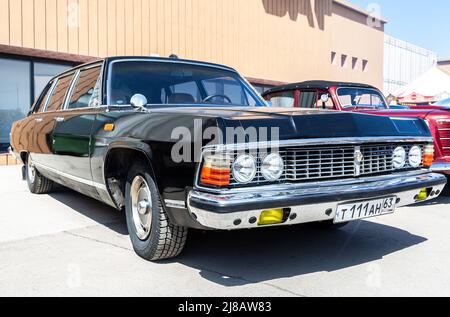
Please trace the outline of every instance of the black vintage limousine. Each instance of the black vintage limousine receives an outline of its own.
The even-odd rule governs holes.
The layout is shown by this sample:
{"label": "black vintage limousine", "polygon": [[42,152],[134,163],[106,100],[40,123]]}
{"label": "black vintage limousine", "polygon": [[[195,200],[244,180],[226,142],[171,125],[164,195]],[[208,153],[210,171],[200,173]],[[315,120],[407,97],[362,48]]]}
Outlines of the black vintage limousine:
{"label": "black vintage limousine", "polygon": [[27,118],[14,123],[11,136],[13,151],[24,164],[24,176],[32,193],[41,194],[50,192],[56,182],[126,212],[127,225],[134,248],[139,255],[148,260],[160,260],[178,256],[185,244],[189,228],[205,230],[228,230],[312,223],[325,227],[338,227],[355,220],[393,213],[399,207],[435,198],[440,194],[447,180],[444,176],[430,172],[428,164],[433,153],[433,141],[426,123],[417,118],[392,118],[353,113],[270,108],[251,86],[233,69],[225,66],[173,58],[115,57],[80,66],[53,78],[30,110]]}

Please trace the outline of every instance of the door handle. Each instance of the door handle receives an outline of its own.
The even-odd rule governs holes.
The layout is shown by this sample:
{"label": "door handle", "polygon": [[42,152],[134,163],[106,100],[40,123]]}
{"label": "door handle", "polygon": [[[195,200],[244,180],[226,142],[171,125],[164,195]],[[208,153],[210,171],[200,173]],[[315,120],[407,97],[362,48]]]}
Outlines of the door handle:
{"label": "door handle", "polygon": [[35,121],[36,123],[40,123],[43,122],[43,118],[36,118]]}
{"label": "door handle", "polygon": [[56,117],[55,120],[57,122],[64,122],[65,121],[64,117]]}

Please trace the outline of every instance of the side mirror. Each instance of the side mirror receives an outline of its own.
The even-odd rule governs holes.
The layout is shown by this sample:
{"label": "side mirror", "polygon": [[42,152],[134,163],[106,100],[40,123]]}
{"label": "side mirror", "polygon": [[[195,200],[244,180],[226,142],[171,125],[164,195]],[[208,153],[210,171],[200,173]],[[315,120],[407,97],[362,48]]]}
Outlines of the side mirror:
{"label": "side mirror", "polygon": [[146,97],[144,95],[140,94],[136,94],[134,95],[133,95],[130,101],[132,107],[141,109],[145,107],[148,103],[148,101]]}
{"label": "side mirror", "polygon": [[320,100],[324,103],[328,102],[329,100],[329,95],[327,94],[323,94],[320,96]]}

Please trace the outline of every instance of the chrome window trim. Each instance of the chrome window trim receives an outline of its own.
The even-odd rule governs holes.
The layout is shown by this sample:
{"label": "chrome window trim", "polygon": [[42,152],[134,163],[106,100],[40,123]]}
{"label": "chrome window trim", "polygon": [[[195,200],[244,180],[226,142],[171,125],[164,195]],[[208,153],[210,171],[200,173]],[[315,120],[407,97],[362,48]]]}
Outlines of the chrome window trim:
{"label": "chrome window trim", "polygon": [[357,87],[353,86],[348,86],[350,87],[340,87],[336,89],[336,95],[340,104],[342,109],[348,109],[353,107],[346,107],[342,106],[341,100],[339,98],[339,90],[344,89],[362,89],[366,90],[373,91],[377,92],[380,96],[385,104],[385,108],[372,108],[375,110],[388,110],[390,109],[386,99],[384,95],[378,89],[372,88]]}
{"label": "chrome window trim", "polygon": [[[277,142],[255,142],[246,144],[212,145],[203,147],[199,162],[196,168],[194,183],[194,188],[203,191],[211,193],[221,194],[241,192],[247,192],[254,191],[256,187],[259,190],[265,190],[275,188],[292,188],[292,186],[312,186],[326,183],[327,184],[338,182],[344,184],[347,182],[352,183],[356,183],[362,180],[369,179],[376,179],[376,176],[369,176],[361,178],[356,178],[340,179],[336,181],[330,181],[324,180],[316,182],[296,183],[298,184],[286,183],[270,185],[253,186],[245,188],[232,188],[234,189],[223,188],[216,189],[203,186],[200,183],[200,174],[205,154],[217,151],[240,151],[260,149],[268,149],[272,148],[277,149],[284,147],[322,146],[333,145],[361,145],[383,143],[389,142],[392,143],[428,143],[433,144],[433,137],[399,137],[395,138],[389,137],[368,137],[366,138],[343,138],[335,139],[331,138],[321,139],[289,140]],[[430,172],[432,168],[428,169],[422,168],[408,173],[413,173],[410,175],[420,174],[426,172]],[[394,177],[400,175],[405,175],[405,172],[393,173]],[[383,179],[389,176],[387,175],[378,176]]]}
{"label": "chrome window trim", "polygon": [[80,75],[80,70],[78,69],[74,74],[72,81],[66,93],[62,109],[59,111],[63,111],[67,110],[68,105],[70,100],[73,93],[74,88],[79,79]]}
{"label": "chrome window trim", "polygon": [[35,112],[35,114],[38,114],[45,113],[47,109],[50,98],[53,96],[54,90],[56,88],[57,82],[60,80],[57,78],[55,79],[54,79],[51,87],[50,88],[48,96],[46,98],[44,106],[40,112]]}
{"label": "chrome window trim", "polygon": [[[69,90],[68,91],[69,94],[66,99],[64,108],[60,111],[64,112],[82,109],[93,109],[102,108],[100,107],[86,107],[82,108],[68,109],[69,103],[72,96],[75,88],[83,71],[98,67],[100,67],[100,72],[98,76],[102,78],[103,70],[103,63],[99,63],[95,64],[92,64],[82,68],[78,68],[76,76],[74,79]],[[100,88],[102,84],[102,79],[100,81]],[[101,91],[100,94],[100,101],[102,97]],[[98,82],[98,77],[97,80]]]}
{"label": "chrome window trim", "polygon": [[[75,70],[72,72],[64,73],[64,74],[58,77],[56,77],[56,81],[55,79],[56,84],[52,91],[51,97],[53,97],[54,90],[56,89],[57,84],[57,82],[58,84],[62,77],[63,78],[67,77],[72,76],[72,81],[71,82],[69,86],[69,90],[73,82],[74,77],[73,76],[76,74],[77,70]],[[43,113],[50,113],[61,112],[65,104],[65,103],[67,96],[67,92],[69,91],[66,91],[61,109],[47,112],[48,106],[48,102],[47,102],[45,110]]]}
{"label": "chrome window trim", "polygon": [[[70,94],[72,94],[72,85],[75,85],[78,80],[78,75],[84,70],[100,66],[100,87],[102,87],[103,83],[103,79],[104,63],[103,61],[88,65],[85,67],[79,68],[73,71],[73,73],[68,72],[61,75],[52,79],[55,81],[54,86],[52,89],[51,95],[48,97],[52,96],[55,88],[56,88],[56,83],[63,77],[69,76],[70,74],[74,75],[78,74],[76,78],[74,77],[64,99],[64,108],[51,112],[47,112],[48,100],[46,104],[45,111],[47,113],[64,112],[68,112],[81,109],[101,109],[106,108],[109,106],[103,105],[96,107],[89,107],[73,109],[66,109],[68,104],[67,95],[70,89]],[[100,88],[100,99],[101,101],[103,97],[103,92]]]}

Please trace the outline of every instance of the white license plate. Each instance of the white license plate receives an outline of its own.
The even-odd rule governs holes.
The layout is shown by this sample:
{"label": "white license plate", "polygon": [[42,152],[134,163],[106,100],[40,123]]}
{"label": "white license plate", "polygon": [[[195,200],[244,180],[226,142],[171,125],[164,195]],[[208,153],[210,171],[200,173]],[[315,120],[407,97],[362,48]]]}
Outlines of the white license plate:
{"label": "white license plate", "polygon": [[337,212],[333,223],[340,223],[379,216],[394,213],[396,208],[396,204],[397,198],[393,196],[376,200],[360,202],[344,204],[338,206]]}

